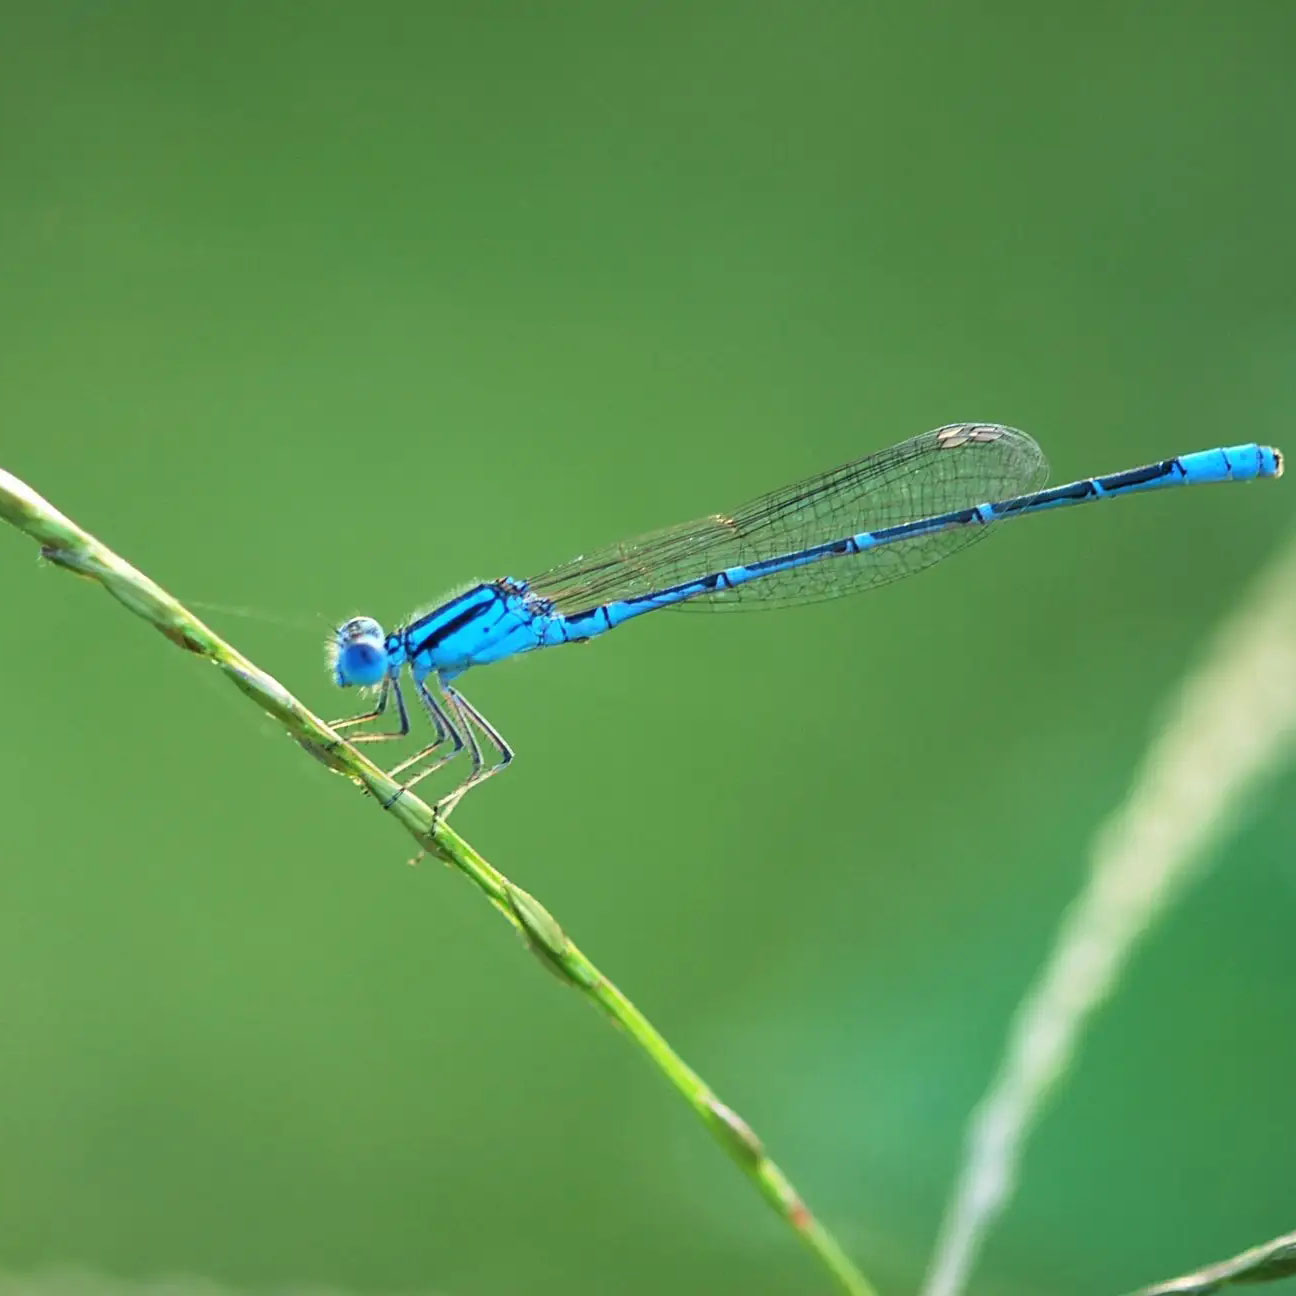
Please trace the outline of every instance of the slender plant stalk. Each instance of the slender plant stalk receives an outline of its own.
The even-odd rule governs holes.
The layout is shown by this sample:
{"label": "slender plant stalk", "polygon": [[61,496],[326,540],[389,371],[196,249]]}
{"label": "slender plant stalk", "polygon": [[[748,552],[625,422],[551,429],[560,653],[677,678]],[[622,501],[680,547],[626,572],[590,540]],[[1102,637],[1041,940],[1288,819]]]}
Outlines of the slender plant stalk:
{"label": "slender plant stalk", "polygon": [[1273,1239],[1228,1259],[1205,1267],[1190,1274],[1141,1289],[1134,1296],[1207,1296],[1235,1283],[1253,1283],[1273,1281],[1296,1275],[1296,1231]]}
{"label": "slender plant stalk", "polygon": [[701,1117],[705,1125],[846,1292],[854,1296],[875,1296],[872,1288],[828,1230],[812,1214],[746,1122],[722,1102],[620,990],[577,948],[547,909],[488,862],[411,791],[395,799],[400,786],[300,702],[275,679],[259,669],[162,588],[69,519],[23,482],[0,468],[0,515],[41,544],[42,556],[59,567],[95,581],[178,646],[210,661],[314,756],[370,793],[375,804],[389,809],[423,849],[465,874],[524,938],[543,963],[625,1029]]}
{"label": "slender plant stalk", "polygon": [[989,1233],[1015,1193],[1026,1146],[1051,1098],[1072,1069],[1090,1021],[1115,990],[1140,943],[1180,895],[1211,864],[1210,848],[1221,841],[1259,785],[1292,758],[1296,736],[1296,536],[1259,571],[1215,635],[1197,667],[1184,676],[1124,800],[1093,837],[1088,878],[1064,916],[1053,947],[1015,1014],[998,1071],[970,1120],[964,1158],[931,1262],[922,1296],[962,1296]]}

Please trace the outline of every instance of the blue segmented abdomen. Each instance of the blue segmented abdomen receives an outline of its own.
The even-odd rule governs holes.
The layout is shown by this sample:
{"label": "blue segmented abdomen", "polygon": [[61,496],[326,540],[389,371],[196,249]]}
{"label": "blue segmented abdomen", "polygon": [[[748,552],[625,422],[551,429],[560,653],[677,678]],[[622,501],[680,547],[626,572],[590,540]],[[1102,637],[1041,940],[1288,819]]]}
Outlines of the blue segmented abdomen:
{"label": "blue segmented abdomen", "polygon": [[[1281,476],[1283,465],[1281,453],[1269,447],[1246,444],[1192,453],[1134,469],[995,500],[987,500],[826,541],[795,551],[774,554],[754,562],[726,566],[697,577],[567,614],[560,632],[568,638],[590,638],[637,616],[665,607],[708,606],[762,581],[781,580],[802,569],[822,567],[824,587],[831,593],[830,583],[843,568],[842,590],[880,584],[938,559],[958,545],[942,539],[962,532],[963,542],[991,524],[1013,516],[1174,486]],[[693,532],[704,534],[727,520],[720,516],[689,528],[678,528],[584,563],[606,585],[619,558],[630,569],[626,578],[638,584],[652,571],[652,547],[661,546],[669,559],[662,565],[667,572],[678,572]],[[1019,438],[1024,434],[978,425],[971,428],[941,429],[935,444],[960,449],[994,443],[1001,436]],[[876,566],[877,560],[886,554],[917,551],[913,562]],[[711,551],[723,552],[723,532],[719,543],[706,539],[693,558],[700,564]],[[968,438],[940,441],[941,435],[956,431]],[[930,548],[938,540],[944,548]]]}
{"label": "blue segmented abdomen", "polygon": [[1251,443],[1196,452],[1125,471],[1038,490],[1046,466],[1038,446],[1024,433],[997,425],[954,424],[760,498],[731,514],[718,514],[581,557],[527,582],[510,580],[480,583],[399,631],[400,641],[416,672],[450,674],[542,647],[589,639],[647,612],[668,607],[771,606],[826,598],[883,584],[932,564],[987,532],[993,524],[1011,517],[1172,486],[1281,476],[1283,456],[1272,448]]}
{"label": "blue segmented abdomen", "polygon": [[1188,483],[1220,482],[1229,480],[1240,481],[1279,477],[1283,471],[1282,453],[1271,447],[1248,444],[1185,454],[1179,458]]}

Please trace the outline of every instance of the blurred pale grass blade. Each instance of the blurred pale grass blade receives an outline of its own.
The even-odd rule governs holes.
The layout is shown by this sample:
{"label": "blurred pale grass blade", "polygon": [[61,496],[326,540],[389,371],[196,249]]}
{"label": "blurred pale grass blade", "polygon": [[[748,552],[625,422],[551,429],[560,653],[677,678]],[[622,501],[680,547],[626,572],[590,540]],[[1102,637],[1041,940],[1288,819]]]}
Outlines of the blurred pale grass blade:
{"label": "blurred pale grass blade", "polygon": [[93,580],[177,645],[212,663],[315,757],[363,787],[378,806],[389,809],[423,849],[465,874],[522,935],[543,964],[623,1027],[700,1116],[709,1130],[842,1288],[853,1296],[873,1296],[873,1289],[833,1237],[810,1211],[746,1122],[721,1101],[612,982],[573,944],[557,921],[538,900],[510,882],[412,792],[396,797],[400,786],[280,685],[217,635],[180,602],[53,507],[27,485],[0,468],[0,516],[41,543],[43,557],[63,568]]}
{"label": "blurred pale grass blade", "polygon": [[1133,1296],[1208,1296],[1232,1284],[1269,1282],[1296,1275],[1296,1231],[1273,1239],[1229,1259],[1177,1278],[1142,1289]]}
{"label": "blurred pale grass blade", "polygon": [[1088,1018],[1112,990],[1141,934],[1157,919],[1246,800],[1256,781],[1287,757],[1296,729],[1296,543],[1290,543],[1254,582],[1213,641],[1202,661],[1182,684],[1171,711],[1151,745],[1125,802],[1095,835],[1088,882],[1065,916],[1051,955],[1017,1012],[998,1074],[970,1124],[963,1167],[945,1218],[924,1289],[926,1296],[954,1296],[963,1290],[985,1237],[1014,1190],[1023,1145],[1047,1098],[1069,1067]]}

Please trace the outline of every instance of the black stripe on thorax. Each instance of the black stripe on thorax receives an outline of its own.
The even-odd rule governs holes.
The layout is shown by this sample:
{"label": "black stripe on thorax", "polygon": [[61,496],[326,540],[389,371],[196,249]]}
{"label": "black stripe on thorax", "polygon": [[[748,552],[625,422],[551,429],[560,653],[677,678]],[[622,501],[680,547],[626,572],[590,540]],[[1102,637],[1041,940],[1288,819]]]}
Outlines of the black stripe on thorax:
{"label": "black stripe on thorax", "polygon": [[[483,614],[503,597],[499,590],[489,585],[481,585],[451,601],[411,624],[405,631],[406,651],[411,658],[432,649]],[[415,638],[418,632],[432,623],[436,623],[448,610],[464,600],[470,600],[463,609],[442,623],[433,625],[431,631],[415,644]]]}

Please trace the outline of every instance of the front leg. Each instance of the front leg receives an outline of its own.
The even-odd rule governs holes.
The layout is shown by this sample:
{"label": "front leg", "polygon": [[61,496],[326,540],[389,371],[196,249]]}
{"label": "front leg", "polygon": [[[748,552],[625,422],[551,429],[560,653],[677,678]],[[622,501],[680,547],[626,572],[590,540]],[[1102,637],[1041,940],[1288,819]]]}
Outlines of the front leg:
{"label": "front leg", "polygon": [[394,695],[398,714],[399,728],[394,731],[376,731],[357,735],[348,740],[355,744],[396,739],[407,736],[411,727],[406,707],[398,680],[390,676],[384,679],[377,703],[372,711],[346,719],[330,722],[332,728],[340,730],[381,718],[386,711],[390,697]]}

